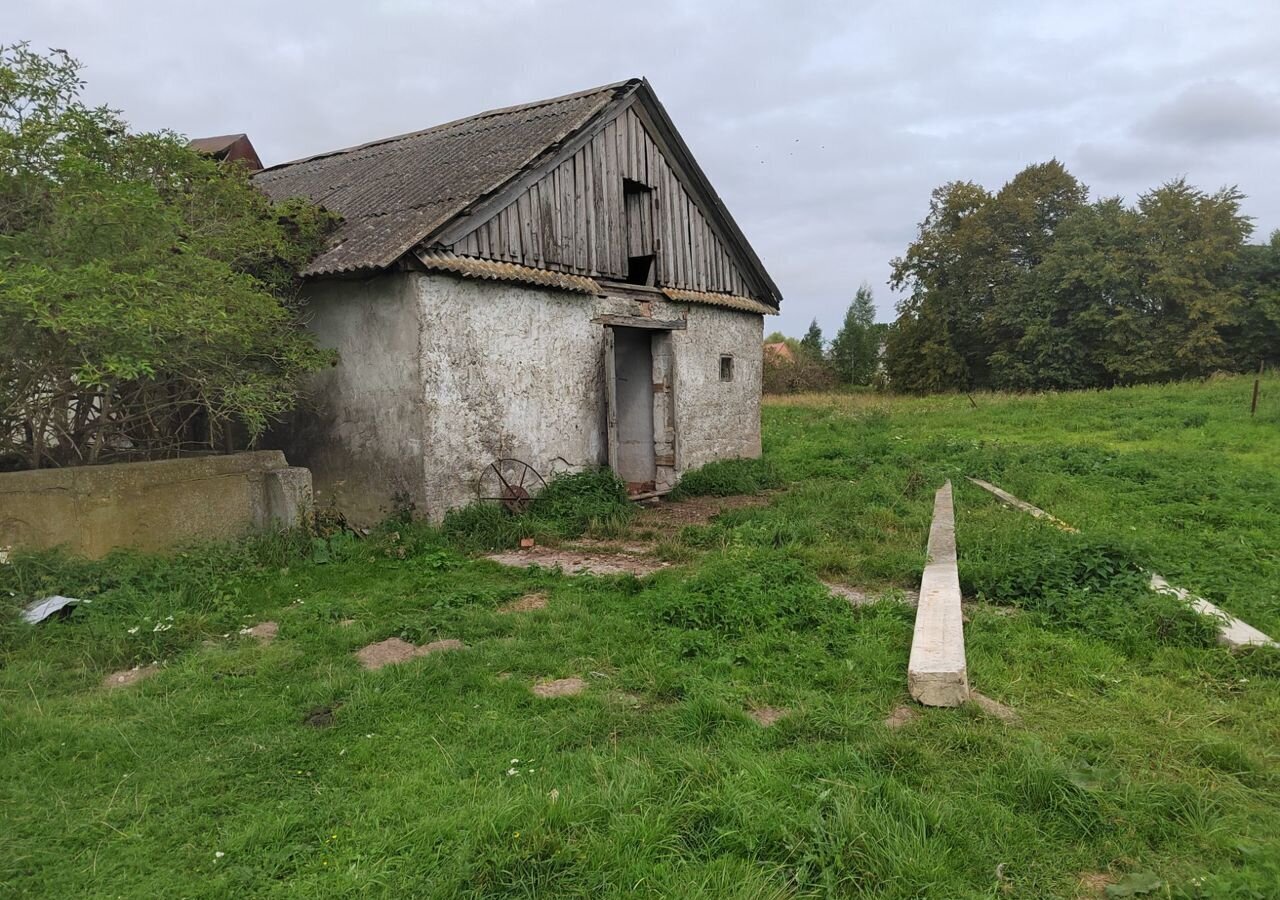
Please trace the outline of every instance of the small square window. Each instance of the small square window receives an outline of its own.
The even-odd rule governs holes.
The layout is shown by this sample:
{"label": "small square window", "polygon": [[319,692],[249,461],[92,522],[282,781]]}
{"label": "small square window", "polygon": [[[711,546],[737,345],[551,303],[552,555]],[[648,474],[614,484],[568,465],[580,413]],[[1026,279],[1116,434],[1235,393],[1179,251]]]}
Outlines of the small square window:
{"label": "small square window", "polygon": [[720,355],[720,380],[723,382],[731,382],[733,379],[734,358],[730,355]]}

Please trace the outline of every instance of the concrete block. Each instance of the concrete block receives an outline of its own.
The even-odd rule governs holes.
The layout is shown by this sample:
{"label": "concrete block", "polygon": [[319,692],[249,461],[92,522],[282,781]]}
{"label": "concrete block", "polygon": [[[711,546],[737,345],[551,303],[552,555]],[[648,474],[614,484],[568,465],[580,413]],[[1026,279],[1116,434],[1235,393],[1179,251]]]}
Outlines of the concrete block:
{"label": "concrete block", "polygon": [[154,461],[0,473],[0,545],[29,550],[61,546],[75,554],[96,558],[120,546],[151,552],[186,543],[233,540],[274,520],[287,527],[307,521],[311,506],[308,470],[290,468],[279,450]]}
{"label": "concrete block", "polygon": [[257,522],[259,527],[276,527],[286,529],[309,526],[313,523],[314,505],[312,486],[311,470],[301,467],[286,467],[264,472],[264,504]]}
{"label": "concrete block", "polygon": [[957,566],[954,515],[951,483],[947,482],[936,494],[933,519],[929,535],[927,563],[923,575],[908,668],[908,687],[913,698],[927,706],[959,706],[968,700],[969,693],[964,645],[961,599]]}
{"label": "concrete block", "polygon": [[1276,642],[1263,632],[1230,615],[1203,598],[1193,595],[1187,590],[1173,586],[1159,574],[1151,573],[1150,587],[1157,592],[1173,595],[1191,606],[1197,613],[1214,618],[1219,622],[1218,643],[1233,649],[1249,646],[1277,646]]}

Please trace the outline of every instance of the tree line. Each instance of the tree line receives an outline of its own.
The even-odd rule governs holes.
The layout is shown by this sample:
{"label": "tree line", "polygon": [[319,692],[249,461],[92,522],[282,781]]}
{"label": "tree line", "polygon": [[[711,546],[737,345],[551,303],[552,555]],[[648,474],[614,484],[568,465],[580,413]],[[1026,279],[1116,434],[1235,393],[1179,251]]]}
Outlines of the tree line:
{"label": "tree line", "polygon": [[[875,322],[874,298],[870,286],[865,283],[859,287],[846,311],[842,324],[835,338],[827,343],[815,318],[801,339],[787,338],[778,331],[766,337],[764,388],[767,393],[788,393],[807,390],[821,390],[840,385],[870,385],[883,377],[881,351],[888,325]],[[788,348],[783,352],[778,351],[781,346]]]}
{"label": "tree line", "polygon": [[1247,371],[1280,357],[1280,231],[1264,244],[1248,244],[1253,225],[1239,208],[1244,197],[1235,187],[1208,193],[1178,179],[1142,194],[1132,206],[1115,197],[1089,201],[1088,190],[1057,161],[1028,166],[994,194],[969,181],[953,182],[936,189],[917,237],[892,265],[891,287],[908,292],[887,335],[885,367],[894,390],[921,392],[984,389],[1020,390],[1093,388],[1203,376],[1216,371]]}

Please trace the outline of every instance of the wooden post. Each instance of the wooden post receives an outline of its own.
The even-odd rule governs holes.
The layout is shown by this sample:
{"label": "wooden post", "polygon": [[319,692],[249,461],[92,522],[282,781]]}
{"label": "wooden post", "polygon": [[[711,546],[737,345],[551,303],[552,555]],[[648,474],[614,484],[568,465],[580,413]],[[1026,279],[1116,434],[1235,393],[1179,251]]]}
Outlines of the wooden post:
{"label": "wooden post", "polygon": [[1252,396],[1251,407],[1251,417],[1255,416],[1259,397],[1260,385],[1260,379],[1264,369],[1265,361],[1260,361],[1258,375],[1255,379]]}

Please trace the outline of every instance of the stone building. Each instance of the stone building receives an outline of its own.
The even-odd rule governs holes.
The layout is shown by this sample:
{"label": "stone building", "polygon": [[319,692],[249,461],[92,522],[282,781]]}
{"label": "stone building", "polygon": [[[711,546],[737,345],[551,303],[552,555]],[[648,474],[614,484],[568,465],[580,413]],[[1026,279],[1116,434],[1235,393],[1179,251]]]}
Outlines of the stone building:
{"label": "stone building", "polygon": [[780,293],[645,81],[636,79],[535,103],[487,112],[421,131],[275,166],[254,177],[271,198],[306,197],[344,217],[331,245],[306,271],[309,324],[321,343],[337,350],[341,361],[312,385],[310,407],[291,421],[281,442],[293,463],[312,468],[319,506],[332,501],[355,521],[372,521],[404,502],[432,520],[476,498],[480,476],[494,460],[518,458],[544,476],[608,464],[637,496],[668,492],[683,472],[717,459],[759,456],[763,316],[778,311]]}

